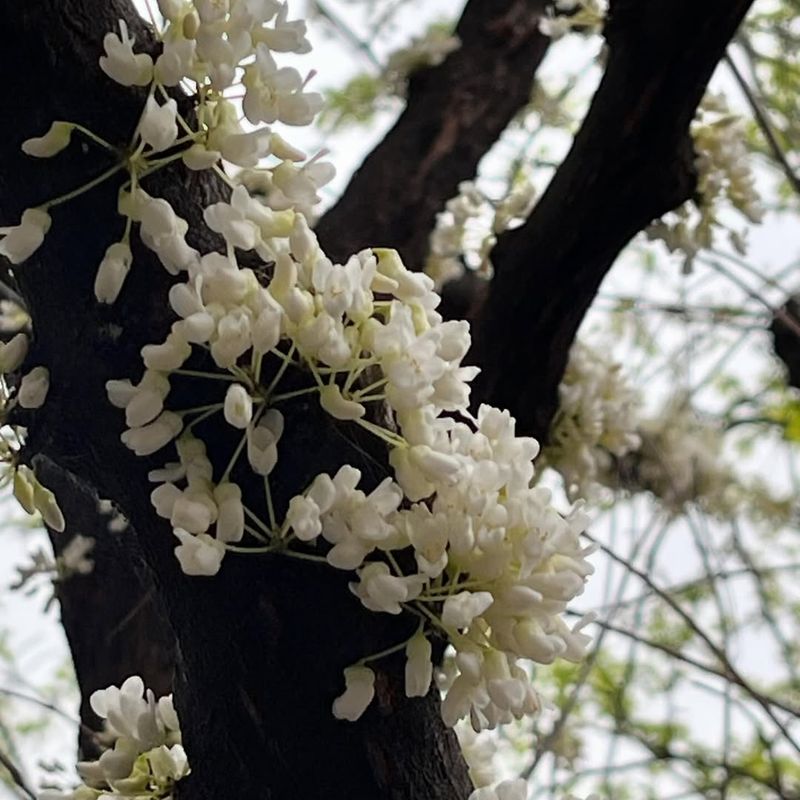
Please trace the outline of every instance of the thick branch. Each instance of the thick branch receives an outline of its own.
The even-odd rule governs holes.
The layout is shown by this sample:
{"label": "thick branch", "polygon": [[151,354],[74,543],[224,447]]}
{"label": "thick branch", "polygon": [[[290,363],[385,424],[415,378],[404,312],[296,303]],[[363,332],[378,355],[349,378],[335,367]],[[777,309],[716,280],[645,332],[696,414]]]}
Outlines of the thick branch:
{"label": "thick branch", "polygon": [[649,222],[691,198],[696,184],[689,124],[714,69],[752,0],[711,0],[701,4],[687,0],[612,0],[606,34],[609,50],[607,68],[576,141],[526,225],[502,237],[492,256],[497,272],[477,325],[477,361],[485,368],[476,385],[476,396],[512,410],[524,432],[545,438],[557,403],[557,390],[574,336],[601,282],[624,245]]}
{"label": "thick branch", "polygon": [[39,458],[36,469],[43,482],[55,493],[69,526],[64,532],[49,534],[55,553],[59,555],[75,534],[92,537],[95,543],[91,556],[95,568],[87,575],[76,575],[58,583],[56,593],[81,695],[79,750],[82,758],[98,757],[99,750],[90,730],[102,730],[101,722],[89,706],[89,698],[95,690],[119,684],[132,674],[139,674],[158,696],[171,693],[174,662],[174,638],[164,619],[150,575],[145,569],[134,532],[129,529],[113,532],[112,515],[98,512],[98,498],[86,486],[48,460]]}
{"label": "thick branch", "polygon": [[534,73],[546,52],[549,40],[538,31],[538,23],[547,0],[470,0],[455,31],[462,45],[440,65],[417,73],[410,80],[407,107],[396,124],[360,167],[337,204],[319,221],[316,231],[325,249],[333,258],[342,259],[367,246],[396,247],[411,268],[421,267],[428,248],[428,237],[445,202],[456,194],[459,183],[476,175],[478,163],[530,96]]}

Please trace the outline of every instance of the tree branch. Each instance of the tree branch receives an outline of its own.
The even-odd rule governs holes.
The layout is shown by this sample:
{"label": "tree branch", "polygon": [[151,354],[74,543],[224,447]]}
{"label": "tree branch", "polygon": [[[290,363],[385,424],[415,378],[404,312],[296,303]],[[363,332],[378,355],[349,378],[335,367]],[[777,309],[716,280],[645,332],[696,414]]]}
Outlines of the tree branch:
{"label": "tree branch", "polygon": [[157,696],[171,693],[174,665],[174,637],[164,618],[152,580],[138,548],[135,532],[129,528],[115,533],[109,529],[110,515],[98,513],[98,498],[88,487],[47,459],[39,457],[36,469],[44,484],[54,492],[69,524],[63,533],[49,532],[55,555],[60,554],[76,532],[96,540],[91,555],[95,568],[87,575],[77,575],[56,583],[56,593],[81,695],[79,749],[82,758],[95,758],[100,753],[92,731],[102,731],[102,723],[89,706],[89,698],[95,690],[119,684],[131,675],[138,674]]}
{"label": "tree branch", "polygon": [[648,223],[691,198],[696,185],[689,125],[714,68],[753,0],[711,0],[700,5],[690,0],[612,0],[605,33],[609,50],[607,68],[571,150],[525,225],[502,236],[492,255],[496,273],[477,323],[476,361],[485,369],[476,382],[475,397],[512,410],[523,432],[545,439],[557,404],[557,391],[575,334],[602,281],[622,248]]}
{"label": "tree branch", "polygon": [[441,65],[415,73],[410,80],[407,107],[393,128],[362,164],[337,204],[322,217],[315,230],[330,257],[341,260],[367,246],[395,247],[412,268],[421,267],[428,249],[428,237],[445,202],[457,193],[458,183],[476,175],[478,162],[529,99],[534,73],[547,51],[549,40],[537,28],[547,0],[470,0],[455,31],[462,44]]}

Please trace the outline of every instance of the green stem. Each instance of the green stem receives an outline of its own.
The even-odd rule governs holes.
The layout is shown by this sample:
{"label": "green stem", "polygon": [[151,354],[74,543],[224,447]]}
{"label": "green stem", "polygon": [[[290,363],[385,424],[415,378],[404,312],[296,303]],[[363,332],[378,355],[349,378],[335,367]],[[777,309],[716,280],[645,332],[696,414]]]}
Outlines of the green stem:
{"label": "green stem", "polygon": [[115,174],[125,168],[125,163],[118,163],[87,183],[78,188],[45,203],[38,207],[46,212],[52,208],[63,204],[82,195],[103,183]]}
{"label": "green stem", "polygon": [[269,521],[272,528],[274,530],[278,528],[276,521],[272,496],[268,476],[264,476],[265,495],[267,506]]}
{"label": "green stem", "polygon": [[296,363],[293,361],[293,357],[296,347],[293,343],[288,352],[285,354],[280,351],[272,351],[279,355],[282,358],[283,362],[267,388],[265,393],[267,397],[272,393],[290,365]]}
{"label": "green stem", "polygon": [[227,374],[205,372],[197,370],[178,369],[172,370],[172,374],[190,377],[206,378],[210,379],[228,381],[232,382],[238,380],[233,375]]}
{"label": "green stem", "polygon": [[407,442],[402,438],[385,429],[366,420],[362,419],[356,419],[355,422],[369,432],[393,446],[407,446]]}
{"label": "green stem", "polygon": [[215,403],[182,410],[176,412],[181,416],[187,415],[189,414],[205,412],[211,410],[219,410],[224,407],[224,403]]}
{"label": "green stem", "polygon": [[294,391],[281,394],[275,395],[270,398],[271,402],[275,403],[286,400],[312,393],[319,392],[319,387],[317,386]]}
{"label": "green stem", "polygon": [[116,148],[107,141],[87,128],[80,124],[74,123],[68,123],[76,130],[100,146],[119,156],[120,152],[118,148]]}
{"label": "green stem", "polygon": [[220,480],[220,483],[224,483],[228,480],[229,476],[240,456],[247,440],[247,434],[245,433],[241,438]]}
{"label": "green stem", "polygon": [[289,550],[285,550],[281,553],[289,557],[312,562],[316,563],[320,563],[328,565],[327,559],[325,557],[312,554]]}
{"label": "green stem", "polygon": [[371,661],[375,661],[400,651],[404,649],[414,636],[398,644],[378,652],[365,657],[356,662],[356,665],[364,665]]}
{"label": "green stem", "polygon": [[218,404],[218,407],[210,409],[203,413],[187,425],[184,430],[189,431],[198,424],[211,416],[222,408],[222,404]]}
{"label": "green stem", "polygon": [[257,515],[246,506],[243,506],[245,514],[270,538],[275,538],[275,534],[273,530],[268,527]]}

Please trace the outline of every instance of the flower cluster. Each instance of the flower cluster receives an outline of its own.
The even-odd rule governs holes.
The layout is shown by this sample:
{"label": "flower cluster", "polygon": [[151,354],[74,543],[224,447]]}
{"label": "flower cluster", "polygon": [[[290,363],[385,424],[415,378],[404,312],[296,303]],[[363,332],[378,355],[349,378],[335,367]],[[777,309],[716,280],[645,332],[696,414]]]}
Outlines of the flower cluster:
{"label": "flower cluster", "polygon": [[732,207],[753,223],[760,223],[764,213],[761,198],[756,188],[745,139],[742,119],[731,112],[724,97],[720,95],[707,94],[701,103],[691,127],[696,155],[695,163],[698,173],[698,201],[685,204],[647,229],[648,239],[662,240],[671,252],[682,252],[685,256],[685,270],[689,270],[699,250],[713,247],[716,229],[727,230],[731,244],[742,254],[745,250],[745,244],[740,233],[729,228],[721,218],[724,205]]}
{"label": "flower cluster", "polygon": [[621,372],[621,365],[610,360],[602,353],[581,342],[576,342],[571,349],[568,365],[559,388],[559,408],[552,425],[549,444],[543,452],[544,461],[562,475],[568,495],[589,497],[595,493],[598,483],[611,467],[614,457],[619,458],[639,447],[640,438],[637,432],[639,397]]}
{"label": "flower cluster", "polygon": [[[579,627],[570,631],[558,615],[581,589],[590,569],[578,540],[586,519],[578,511],[563,519],[551,506],[547,490],[530,488],[537,446],[534,440],[516,437],[511,415],[483,405],[475,418],[468,413],[469,382],[478,370],[460,366],[471,342],[466,322],[444,321],[435,309],[438,299],[427,276],[407,271],[393,251],[363,251],[341,266],[329,262],[300,214],[294,216],[286,249],[276,236],[263,237],[246,216],[233,228],[227,220],[252,201],[239,186],[228,203],[210,206],[205,217],[229,242],[251,224],[250,248],[268,247],[276,259],[274,275],[265,286],[231,255],[207,254],[169,294],[178,319],[164,342],[143,348],[145,372],[140,382],[111,381],[108,396],[125,410],[130,427],[122,440],[139,454],[152,454],[176,437],[179,460],[153,472],[156,512],[170,520],[180,543],[176,552],[186,573],[214,574],[227,550],[248,532],[265,543],[261,550],[326,541],[326,563],[357,574],[350,587],[368,610],[396,614],[411,604],[421,618],[421,633],[406,644],[409,695],[425,695],[431,683],[430,645],[423,631],[440,632],[457,645],[461,675],[449,692],[442,711],[450,724],[468,714],[479,729],[537,710],[538,701],[516,659],[528,658],[549,664],[556,656],[579,659],[586,640]],[[284,521],[260,520],[230,476],[240,458],[267,485],[278,460],[284,421],[280,407],[302,394],[317,395],[321,407],[333,417],[362,427],[387,443],[394,474],[368,493],[360,489],[361,472],[346,464],[334,475],[320,474],[303,493],[291,499]],[[172,374],[180,374],[193,346],[205,346],[216,366],[230,376],[218,403],[180,412],[165,409]],[[220,412],[238,439],[233,458],[217,481],[203,442],[190,431],[179,436],[187,413],[198,419]],[[346,672],[347,691],[334,705],[335,715],[355,720],[372,697],[372,671],[362,663]],[[280,376],[307,374],[309,387],[283,393]],[[417,572],[403,573],[392,552],[412,548]],[[392,410],[395,426],[384,428],[371,420],[378,405]],[[261,381],[262,366],[270,359],[281,364],[272,380]]]}
{"label": "flower cluster", "polygon": [[[21,453],[26,435],[26,428],[18,424],[10,424],[9,419],[16,408],[34,410],[44,404],[49,388],[49,372],[45,366],[37,366],[19,377],[19,372],[28,356],[29,340],[27,333],[20,331],[7,341],[0,344],[0,485],[11,483],[15,497],[25,511],[30,514],[39,513],[46,524],[55,531],[64,531],[65,520],[52,492],[41,484],[33,470],[21,461]],[[28,317],[18,306],[10,310],[14,324],[27,325]]]}
{"label": "flower cluster", "polygon": [[519,170],[511,182],[508,193],[500,201],[492,201],[471,181],[464,181],[459,186],[459,194],[446,203],[445,210],[437,215],[436,225],[430,237],[430,249],[424,272],[433,278],[438,287],[462,275],[466,264],[488,276],[492,273],[490,254],[497,240],[497,236],[527,218],[535,203],[535,189],[527,174]]}
{"label": "flower cluster", "polygon": [[746,511],[756,518],[767,520],[773,525],[787,524],[791,517],[794,504],[791,497],[782,499],[774,496],[762,481],[741,477],[725,457],[725,430],[699,413],[684,396],[678,395],[670,400],[657,415],[642,421],[639,428],[641,444],[631,464],[622,463],[622,469],[607,475],[608,485],[637,491],[644,490],[651,491],[671,514],[680,514],[691,504],[720,519],[730,519]]}
{"label": "flower cluster", "polygon": [[78,762],[78,770],[83,782],[76,789],[68,791],[49,789],[39,795],[40,800],[110,800],[114,798],[137,800],[154,800],[172,798],[175,783],[190,773],[187,758],[182,746],[179,722],[173,706],[171,694],[156,700],[152,691],[145,689],[142,679],[132,675],[119,687],[113,686],[94,692],[90,699],[92,710],[105,721],[104,739],[110,744],[97,761]]}
{"label": "flower cluster", "polygon": [[[467,717],[476,731],[536,712],[540,705],[522,661],[580,660],[589,638],[582,632],[588,617],[569,628],[560,616],[592,571],[579,538],[588,520],[577,507],[564,516],[553,507],[548,490],[533,486],[536,441],[518,436],[509,413],[483,405],[475,417],[469,410],[470,383],[478,369],[461,365],[471,343],[468,323],[442,319],[432,278],[407,270],[394,250],[365,250],[336,265],[324,254],[304,215],[331,171],[316,158],[309,161],[269,127],[243,133],[227,89],[243,91],[243,110],[250,123],[307,124],[320,103],[294,68],[278,68],[272,53],[307,51],[304,24],[288,20],[286,6],[270,1],[163,0],[158,4],[166,20],[159,59],[137,52],[125,24],[106,37],[101,68],[118,83],[151,87],[125,160],[108,172],[129,171],[119,195],[119,212],[127,221],[125,237],[110,247],[98,270],[95,291],[99,302],[115,302],[132,261],[129,237],[133,229],[176,280],[166,299],[176,319],[165,339],[142,348],[143,375],[136,383],[124,377],[107,383],[109,400],[126,414],[122,443],[144,458],[174,445],[178,455],[151,473],[153,506],[175,531],[177,559],[186,574],[214,576],[228,553],[274,553],[316,560],[353,574],[349,589],[370,612],[413,615],[420,621],[414,636],[345,669],[345,692],[333,702],[333,713],[341,719],[357,720],[373,698],[375,675],[367,664],[394,651],[406,653],[406,695],[423,697],[431,688],[433,637],[453,645],[456,669],[441,710],[448,725]],[[279,463],[287,409],[302,396],[344,426],[359,427],[385,445],[391,473],[379,485],[365,487],[359,470],[345,463],[334,475],[319,474],[277,514],[269,479]],[[179,158],[190,169],[213,169],[226,181],[220,160],[250,169],[266,156],[278,160],[204,209],[204,224],[225,242],[224,252],[200,253],[187,243],[188,225],[164,198],[151,196],[141,185],[144,178]],[[102,146],[99,135],[63,122],[24,146],[34,156],[53,155],[75,131]],[[495,233],[530,206],[530,189],[524,188],[493,211]],[[195,99],[195,127],[180,117],[167,88],[188,81]],[[176,408],[174,385],[200,380],[206,402],[196,408]],[[225,467],[202,433],[211,417],[230,435]],[[259,199],[250,193],[258,174],[265,175]],[[103,176],[45,207],[102,183]],[[135,750],[124,735],[126,757]]]}

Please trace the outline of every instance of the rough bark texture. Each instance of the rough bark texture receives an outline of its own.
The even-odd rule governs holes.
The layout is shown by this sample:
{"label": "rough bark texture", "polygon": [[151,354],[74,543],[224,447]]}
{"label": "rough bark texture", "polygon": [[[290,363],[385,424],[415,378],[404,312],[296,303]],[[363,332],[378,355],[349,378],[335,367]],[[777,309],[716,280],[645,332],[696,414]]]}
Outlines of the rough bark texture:
{"label": "rough bark texture", "polygon": [[477,322],[476,360],[484,367],[475,387],[475,396],[512,410],[522,431],[544,439],[557,406],[557,390],[574,336],[606,273],[626,243],[649,222],[692,197],[696,185],[689,125],[712,72],[753,0],[709,0],[701,5],[692,0],[611,0],[607,29],[608,59],[604,76],[571,150],[525,225],[502,236],[492,256],[496,272]]}
{"label": "rough bark texture", "polygon": [[391,246],[399,251],[410,268],[421,268],[428,250],[428,238],[438,212],[442,211],[446,201],[457,194],[458,183],[476,176],[478,163],[530,96],[534,73],[546,52],[550,40],[537,30],[547,0],[470,0],[455,32],[462,44],[441,65],[415,73],[410,82],[407,107],[391,131],[362,164],[337,204],[319,221],[316,230],[327,253],[340,260],[367,246]]}
{"label": "rough bark texture", "polygon": [[100,751],[89,730],[102,730],[102,722],[91,709],[88,700],[94,691],[121,682],[132,668],[158,696],[171,693],[175,657],[173,636],[163,616],[153,583],[138,549],[136,534],[129,529],[115,532],[109,528],[113,515],[98,513],[98,498],[87,486],[45,458],[38,458],[35,469],[40,478],[56,495],[69,524],[63,533],[49,532],[54,551],[58,556],[76,533],[91,537],[96,541],[91,556],[95,568],[88,576],[76,575],[56,585],[56,592],[81,694],[79,751],[81,758],[96,758]]}
{"label": "rough bark texture", "polygon": [[[230,556],[216,579],[189,579],[177,569],[169,526],[152,514],[146,472],[164,459],[137,459],[118,442],[124,418],[105,401],[105,380],[139,375],[141,345],[161,340],[171,321],[163,299],[171,279],[148,251],[135,246],[135,266],[117,305],[103,309],[93,301],[93,275],[105,249],[121,232],[114,182],[53,212],[53,229],[38,254],[17,270],[18,283],[31,309],[36,340],[26,367],[46,363],[52,375],[48,402],[30,417],[29,455],[46,457],[43,481],[64,486],[69,522],[76,525],[96,494],[112,498],[132,523],[111,587],[63,596],[63,614],[85,691],[143,669],[156,647],[167,671],[171,647],[158,619],[167,618],[176,645],[176,698],[194,771],[180,795],[195,800],[232,797],[319,800],[463,800],[471,789],[454,737],[442,727],[436,696],[410,701],[403,696],[400,663],[380,665],[376,703],[358,724],[336,722],[329,703],[341,689],[341,668],[400,639],[409,622],[366,613],[346,589],[347,577],[315,564]],[[649,220],[691,195],[693,184],[687,126],[711,71],[749,2],[712,0],[700,6],[687,0],[617,0],[612,6],[609,69],[574,147],[527,226],[503,238],[494,257],[498,271],[478,332],[485,364],[482,395],[514,409],[526,431],[545,432],[572,337],[603,275],[627,240]],[[320,223],[321,237],[336,257],[372,243],[396,246],[412,263],[421,261],[434,217],[523,102],[547,42],[535,30],[542,2],[472,0],[459,27],[463,50],[412,80],[408,111],[362,168],[342,200]],[[107,154],[78,144],[44,165],[20,154],[19,142],[46,129],[54,118],[81,122],[122,147],[127,143],[144,100],[141,92],[121,90],[96,68],[103,36],[124,15],[140,42],[148,36],[125,0],[0,0],[5,37],[0,63],[9,100],[0,125],[0,225],[16,223],[21,211],[80,185],[110,165]],[[318,408],[298,403],[287,422],[275,492],[279,508],[313,475],[348,461],[367,466],[351,431],[330,424]],[[225,190],[213,180],[177,169],[154,176],[144,188],[169,200],[194,229],[201,225],[200,208]],[[128,662],[114,678],[113,643],[97,665],[84,650],[103,641],[133,607],[143,642],[118,656]],[[174,400],[202,401],[202,387],[185,381],[174,388]],[[133,578],[131,563],[141,558],[149,569],[143,583]],[[204,251],[219,244],[212,236],[191,242]],[[154,603],[140,604],[150,582],[155,588]],[[106,616],[95,608],[107,596]]]}

